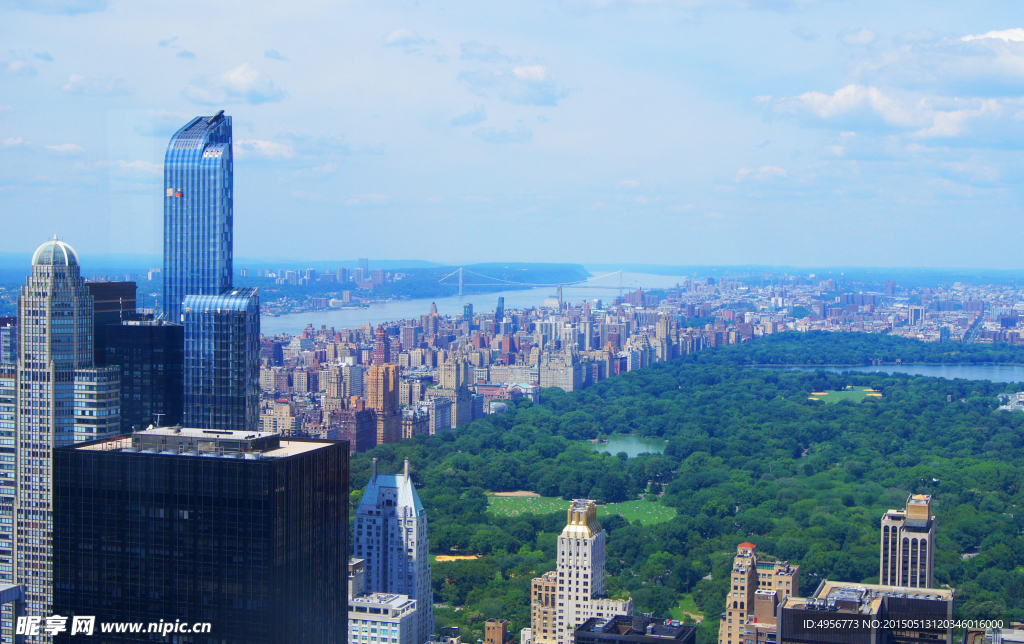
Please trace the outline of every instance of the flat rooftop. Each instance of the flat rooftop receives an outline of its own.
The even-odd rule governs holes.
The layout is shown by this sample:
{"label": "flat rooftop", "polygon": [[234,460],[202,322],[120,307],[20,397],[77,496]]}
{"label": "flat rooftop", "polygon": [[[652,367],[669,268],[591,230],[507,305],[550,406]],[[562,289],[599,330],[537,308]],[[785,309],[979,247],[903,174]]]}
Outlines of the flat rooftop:
{"label": "flat rooftop", "polygon": [[948,602],[953,600],[954,590],[946,588],[915,588],[825,580],[811,598],[790,597],[784,598],[784,607],[788,609],[821,608],[833,604],[838,612],[869,614],[877,613],[884,597],[893,597]]}
{"label": "flat rooftop", "polygon": [[254,432],[192,428],[174,426],[149,429],[131,434],[73,446],[73,449],[187,456],[233,458],[240,458],[252,460],[285,458],[329,446],[331,442],[307,440],[290,440],[282,438],[280,434],[271,432]]}

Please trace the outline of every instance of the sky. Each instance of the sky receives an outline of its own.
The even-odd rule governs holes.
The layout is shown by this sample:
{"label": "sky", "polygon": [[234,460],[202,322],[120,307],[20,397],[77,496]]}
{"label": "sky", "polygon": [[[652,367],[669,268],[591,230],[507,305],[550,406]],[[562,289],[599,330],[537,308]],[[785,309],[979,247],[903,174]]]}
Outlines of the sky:
{"label": "sky", "polygon": [[193,117],[224,109],[235,125],[235,257],[326,260],[415,258],[452,264],[486,261],[1020,268],[1018,231],[1024,193],[1024,18],[1014,2],[779,0],[599,0],[268,2],[254,1],[0,0],[0,252],[28,252],[56,233],[82,254],[162,252],[162,160],[169,136]]}

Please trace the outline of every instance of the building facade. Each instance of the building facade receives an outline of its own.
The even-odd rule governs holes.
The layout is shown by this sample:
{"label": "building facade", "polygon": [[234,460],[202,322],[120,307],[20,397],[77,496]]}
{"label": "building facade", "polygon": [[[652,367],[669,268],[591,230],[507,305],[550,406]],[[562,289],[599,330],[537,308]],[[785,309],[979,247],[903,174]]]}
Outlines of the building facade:
{"label": "building facade", "polygon": [[432,639],[435,633],[429,554],[427,517],[411,479],[409,461],[405,461],[404,472],[399,474],[381,474],[377,472],[377,460],[373,459],[371,477],[356,513],[354,557],[365,559],[366,592],[407,595],[418,602],[416,644],[422,644]]}
{"label": "building facade", "polygon": [[[341,442],[285,439],[275,434],[183,428],[179,426],[149,430],[122,437],[62,447],[54,450],[54,572],[57,588],[53,612],[63,615],[95,615],[98,621],[211,623],[211,632],[187,636],[195,644],[276,644],[282,642],[333,644],[345,641],[347,631],[345,573],[348,527],[348,446]],[[139,641],[138,635],[104,635],[104,642]],[[54,641],[78,641],[65,632]]]}
{"label": "building facade", "polygon": [[882,518],[881,525],[880,582],[884,585],[902,586],[912,588],[932,588],[934,579],[935,517],[931,515],[931,495],[912,495],[908,497],[905,510],[888,510]]}
{"label": "building facade", "polygon": [[184,298],[189,295],[218,295],[232,287],[233,253],[233,166],[231,117],[220,112],[212,117],[195,117],[172,136],[165,155],[164,170],[164,222],[163,309],[169,321],[180,321]]}
{"label": "building facade", "polygon": [[11,317],[0,317],[0,364],[16,364],[17,358],[17,317],[9,316]]}
{"label": "building facade", "polygon": [[776,561],[757,555],[755,543],[744,542],[737,546],[737,552],[731,572],[731,589],[726,596],[726,612],[721,615],[718,638],[719,644],[743,644],[766,643],[768,633],[775,633],[776,606],[785,598],[799,594],[799,566],[791,565],[785,561]]}
{"label": "building facade", "polygon": [[[567,525],[559,536],[556,571],[534,580],[531,613],[531,628],[524,635],[533,641],[554,644],[568,644],[572,642],[574,633],[579,626],[592,617],[605,618],[632,614],[632,599],[612,599],[605,594],[605,557],[606,533],[597,520],[596,504],[593,500],[573,500],[568,510]],[[541,621],[535,622],[533,615],[541,615]]]}
{"label": "building facade", "polygon": [[200,428],[258,431],[259,397],[259,298],[254,289],[237,288],[215,296],[187,295],[182,312],[184,331],[183,415],[185,426]]}
{"label": "building facade", "polygon": [[[16,417],[14,433],[13,479],[7,479],[14,489],[0,487],[0,525],[13,525],[14,581],[25,585],[28,613],[45,616],[52,612],[52,521],[54,517],[51,450],[72,444],[78,437],[110,429],[106,422],[119,418],[119,369],[94,370],[93,299],[80,273],[79,258],[71,246],[55,239],[40,246],[33,255],[30,275],[18,298],[19,337],[16,376]],[[13,503],[3,503],[3,489],[14,491]]]}

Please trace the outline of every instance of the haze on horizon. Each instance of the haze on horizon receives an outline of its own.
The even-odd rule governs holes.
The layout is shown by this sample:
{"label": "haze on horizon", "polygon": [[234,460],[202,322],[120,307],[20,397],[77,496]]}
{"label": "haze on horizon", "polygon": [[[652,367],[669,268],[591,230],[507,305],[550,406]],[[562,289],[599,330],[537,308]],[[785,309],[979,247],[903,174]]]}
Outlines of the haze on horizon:
{"label": "haze on horizon", "polygon": [[235,256],[268,258],[418,258],[449,264],[492,261],[733,265],[962,267],[1017,268],[1024,120],[1024,25],[1012,3],[773,0],[532,0],[498,5],[468,2],[126,2],[122,0],[0,0],[0,205],[4,223],[0,252],[29,252],[56,232],[83,255],[162,252],[162,159],[169,136],[192,117],[224,110],[233,117],[235,145]]}

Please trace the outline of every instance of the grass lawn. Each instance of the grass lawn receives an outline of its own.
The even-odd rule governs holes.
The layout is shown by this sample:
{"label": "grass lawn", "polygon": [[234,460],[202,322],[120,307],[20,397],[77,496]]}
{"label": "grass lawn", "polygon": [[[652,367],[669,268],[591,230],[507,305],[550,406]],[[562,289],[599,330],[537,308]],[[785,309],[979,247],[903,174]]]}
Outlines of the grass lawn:
{"label": "grass lawn", "polygon": [[[489,495],[489,511],[498,516],[510,517],[525,513],[543,514],[556,513],[566,513],[570,502],[554,497],[501,497]],[[630,522],[640,520],[644,525],[667,521],[676,516],[676,510],[660,504],[644,500],[636,500],[598,506],[598,517],[620,514]]]}
{"label": "grass lawn", "polygon": [[817,400],[822,400],[828,403],[835,403],[844,400],[850,400],[854,402],[859,402],[868,397],[880,397],[881,393],[874,390],[868,387],[856,387],[848,386],[845,390],[841,391],[817,392],[812,392],[810,399]]}
{"label": "grass lawn", "polygon": [[678,606],[670,611],[672,619],[683,620],[688,612],[695,617],[703,617],[703,614],[697,606],[690,594],[683,594]]}

